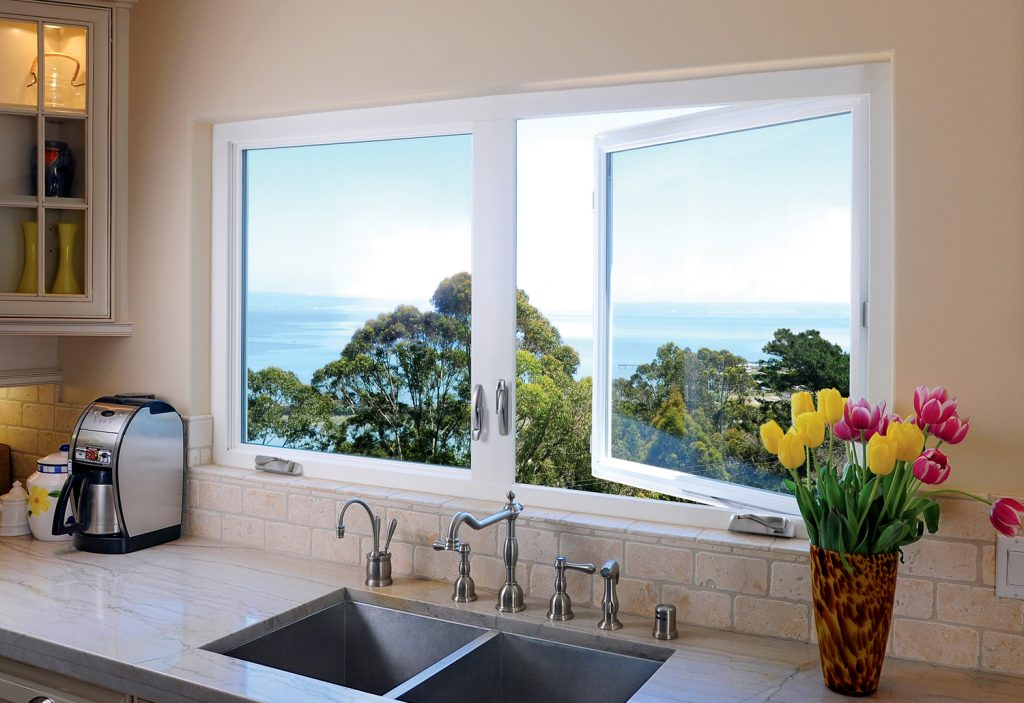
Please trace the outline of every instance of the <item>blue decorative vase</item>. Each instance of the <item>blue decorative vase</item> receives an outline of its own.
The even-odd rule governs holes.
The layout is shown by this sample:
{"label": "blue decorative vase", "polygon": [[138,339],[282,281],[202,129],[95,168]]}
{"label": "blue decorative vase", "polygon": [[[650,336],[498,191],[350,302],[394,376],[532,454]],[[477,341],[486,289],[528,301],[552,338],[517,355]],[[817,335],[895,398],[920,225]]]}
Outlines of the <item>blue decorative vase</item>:
{"label": "blue decorative vase", "polygon": [[[44,197],[70,197],[75,168],[75,163],[68,145],[64,142],[47,140],[45,144],[44,163]],[[36,194],[37,168],[36,152],[34,148],[31,157],[31,171],[32,193]]]}

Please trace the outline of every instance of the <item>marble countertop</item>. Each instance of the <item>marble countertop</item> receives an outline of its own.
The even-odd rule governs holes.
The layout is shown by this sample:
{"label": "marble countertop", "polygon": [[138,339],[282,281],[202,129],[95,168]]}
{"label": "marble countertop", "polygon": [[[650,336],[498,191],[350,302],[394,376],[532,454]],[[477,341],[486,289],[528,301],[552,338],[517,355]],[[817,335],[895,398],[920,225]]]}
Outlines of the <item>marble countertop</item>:
{"label": "marble countertop", "polygon": [[[479,587],[479,601],[458,606],[450,601],[450,584],[404,578],[384,589],[365,589],[362,569],[205,540],[188,538],[128,555],[99,555],[75,551],[66,543],[45,543],[26,538],[0,538],[0,655],[161,703],[258,701],[266,703],[383,701],[380,697],[229,658],[201,648],[244,629],[268,630],[337,601],[347,592],[352,599],[425,614],[456,617],[462,621],[575,643],[609,643],[609,649],[626,652],[666,646],[674,651],[668,660],[632,699],[636,703],[699,702],[720,703],[757,702],[794,703],[849,700],[824,688],[814,645],[685,627],[673,642],[657,642],[650,637],[650,620],[623,616],[624,629],[614,632],[597,631],[598,612],[592,608],[575,607],[576,620],[554,624],[545,619],[546,603],[529,601],[526,612],[505,616],[494,612],[494,594]],[[1024,699],[1024,679],[940,667],[888,658],[875,700],[1016,703]]]}

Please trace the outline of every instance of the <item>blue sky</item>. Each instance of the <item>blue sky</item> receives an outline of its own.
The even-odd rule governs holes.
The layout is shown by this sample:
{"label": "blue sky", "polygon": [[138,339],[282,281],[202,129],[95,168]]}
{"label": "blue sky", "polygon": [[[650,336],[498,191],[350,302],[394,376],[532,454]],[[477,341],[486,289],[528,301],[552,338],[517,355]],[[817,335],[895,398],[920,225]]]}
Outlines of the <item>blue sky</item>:
{"label": "blue sky", "polygon": [[[842,302],[849,301],[851,152],[850,117],[844,115],[618,153],[613,158],[614,299],[633,302],[747,301]],[[470,268],[471,136],[465,135],[247,151],[248,276],[250,290],[389,299],[424,304],[442,277]],[[537,119],[519,122],[518,201],[518,284],[543,311],[587,311],[593,303],[593,137],[610,129],[677,116],[685,109]]]}
{"label": "blue sky", "polygon": [[470,268],[471,136],[450,136],[247,151],[247,246],[248,282],[251,290],[317,295],[395,299],[413,303],[427,301],[442,278]]}

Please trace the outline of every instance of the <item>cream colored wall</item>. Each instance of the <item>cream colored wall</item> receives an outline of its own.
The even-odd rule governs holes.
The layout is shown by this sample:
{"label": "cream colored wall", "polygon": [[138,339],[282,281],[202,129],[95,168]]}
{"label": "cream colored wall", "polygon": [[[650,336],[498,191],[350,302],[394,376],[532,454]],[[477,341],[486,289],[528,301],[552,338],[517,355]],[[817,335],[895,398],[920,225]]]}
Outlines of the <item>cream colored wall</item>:
{"label": "cream colored wall", "polygon": [[895,137],[895,375],[897,410],[903,412],[916,383],[945,384],[956,392],[975,422],[969,442],[955,451],[955,485],[984,491],[1024,493],[1024,476],[1017,458],[1024,379],[1024,197],[1024,4],[1017,0],[641,0],[627,3],[616,0],[379,2],[328,0],[140,0],[133,12],[131,60],[129,314],[137,333],[125,340],[63,340],[60,347],[66,398],[73,403],[112,390],[151,390],[165,396],[185,414],[208,413],[210,122],[402,100],[412,96],[464,95],[511,91],[565,81],[726,64],[892,51],[894,71]]}

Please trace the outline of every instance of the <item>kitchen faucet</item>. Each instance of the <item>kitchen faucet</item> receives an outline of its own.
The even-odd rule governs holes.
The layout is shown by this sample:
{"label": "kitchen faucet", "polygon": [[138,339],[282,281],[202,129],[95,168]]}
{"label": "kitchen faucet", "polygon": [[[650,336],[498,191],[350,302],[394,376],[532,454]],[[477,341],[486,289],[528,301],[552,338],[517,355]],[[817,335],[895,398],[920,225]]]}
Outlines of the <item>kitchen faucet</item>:
{"label": "kitchen faucet", "polygon": [[387,551],[397,526],[398,519],[394,518],[390,521],[386,540],[382,551],[380,547],[381,517],[373,513],[369,505],[360,498],[351,498],[343,506],[337,523],[337,538],[344,538],[346,530],[344,519],[345,514],[350,505],[357,504],[365,509],[371,521],[373,542],[372,550],[367,554],[365,586],[373,587],[391,586],[393,582],[391,575],[391,553]]}
{"label": "kitchen faucet", "polygon": [[476,531],[502,521],[507,521],[507,532],[504,545],[503,555],[506,572],[506,580],[499,592],[496,608],[499,612],[508,613],[520,612],[525,609],[523,590],[517,582],[515,573],[518,557],[518,546],[515,535],[515,521],[524,508],[520,503],[514,501],[515,494],[510,490],[507,494],[507,502],[504,509],[483,519],[479,520],[469,513],[462,511],[454,515],[445,536],[434,543],[433,548],[440,551],[454,551],[460,554],[459,576],[455,581],[452,600],[456,602],[471,602],[476,600],[475,585],[471,576],[469,560],[470,546],[460,540],[459,529],[464,523]]}

